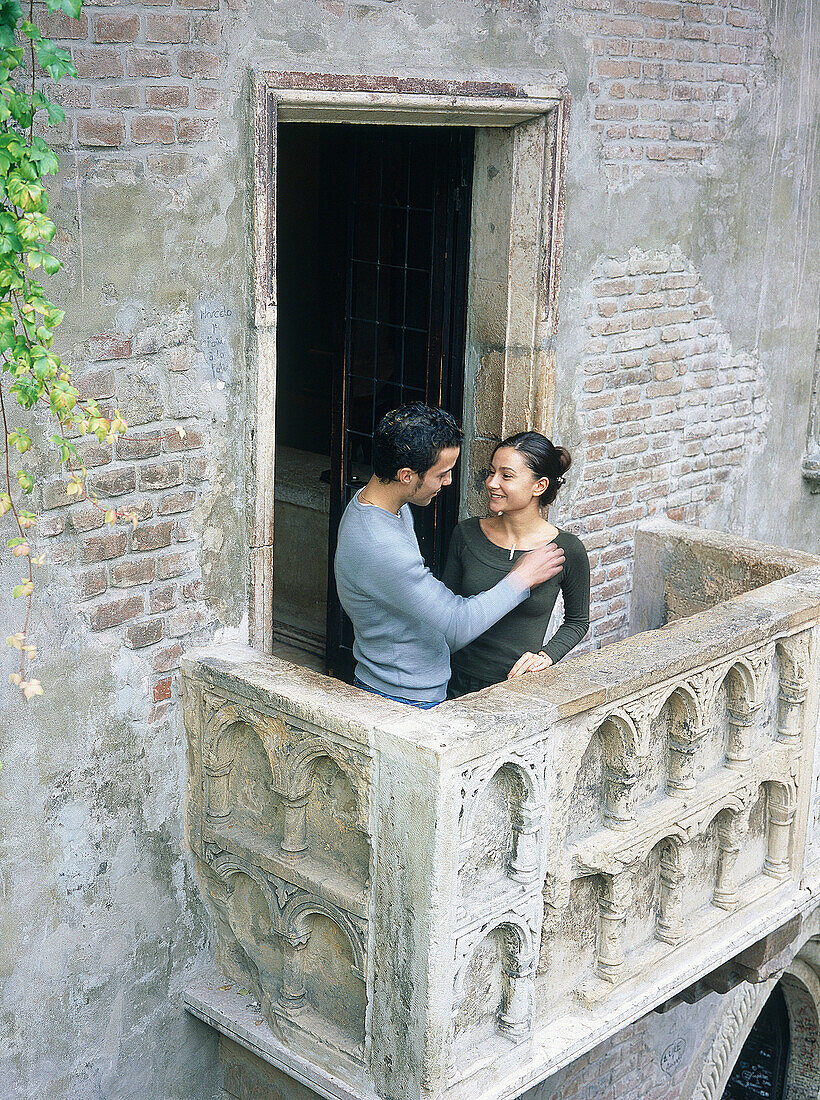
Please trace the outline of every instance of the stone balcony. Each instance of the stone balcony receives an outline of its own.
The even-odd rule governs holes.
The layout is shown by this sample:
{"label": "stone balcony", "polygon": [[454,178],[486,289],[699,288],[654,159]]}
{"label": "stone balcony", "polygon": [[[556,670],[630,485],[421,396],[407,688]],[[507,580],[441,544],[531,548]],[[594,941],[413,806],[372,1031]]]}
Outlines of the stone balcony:
{"label": "stone balcony", "polygon": [[[787,963],[790,932],[820,900],[819,752],[816,756],[820,614],[820,559],[655,520],[637,533],[632,637],[601,650],[568,658],[556,668],[425,712],[391,703],[290,664],[235,646],[190,652],[183,675],[190,774],[188,833],[216,934],[218,974],[187,990],[189,1010],[322,1095],[335,1098],[510,1100],[650,1010],[745,980],[762,980]],[[786,950],[772,960],[771,942]]]}

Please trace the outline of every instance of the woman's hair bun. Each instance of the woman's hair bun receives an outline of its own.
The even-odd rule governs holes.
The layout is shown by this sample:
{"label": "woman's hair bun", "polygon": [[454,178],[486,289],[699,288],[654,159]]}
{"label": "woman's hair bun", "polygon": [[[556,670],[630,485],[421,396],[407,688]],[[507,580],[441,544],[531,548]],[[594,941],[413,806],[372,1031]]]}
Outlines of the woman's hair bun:
{"label": "woman's hair bun", "polygon": [[558,446],[554,448],[556,453],[561,472],[563,475],[569,469],[572,460],[569,451],[563,447]]}

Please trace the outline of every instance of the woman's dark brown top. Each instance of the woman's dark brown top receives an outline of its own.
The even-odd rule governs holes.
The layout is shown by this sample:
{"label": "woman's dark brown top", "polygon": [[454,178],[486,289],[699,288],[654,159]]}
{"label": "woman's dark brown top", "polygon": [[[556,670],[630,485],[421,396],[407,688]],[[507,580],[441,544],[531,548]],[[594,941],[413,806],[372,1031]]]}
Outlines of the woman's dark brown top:
{"label": "woman's dark brown top", "polygon": [[[573,534],[559,529],[554,541],[565,553],[565,566],[557,576],[534,589],[528,598],[471,643],[451,655],[452,675],[449,694],[452,698],[505,680],[509,671],[523,653],[544,651],[556,663],[581,641],[589,628],[589,598],[590,576],[588,556],[583,543]],[[454,531],[442,580],[449,589],[459,595],[469,597],[493,587],[509,572],[524,551],[511,552],[489,541],[476,517],[460,523]],[[544,637],[559,591],[564,595],[564,622],[545,646]]]}

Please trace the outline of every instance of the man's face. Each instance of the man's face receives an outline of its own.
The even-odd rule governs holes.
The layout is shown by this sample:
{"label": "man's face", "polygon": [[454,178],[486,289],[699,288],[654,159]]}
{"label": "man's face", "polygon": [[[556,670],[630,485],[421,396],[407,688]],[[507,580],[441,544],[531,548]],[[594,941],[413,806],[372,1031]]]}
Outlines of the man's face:
{"label": "man's face", "polygon": [[460,452],[460,447],[444,448],[434,465],[427,470],[423,477],[415,473],[416,482],[409,502],[415,505],[424,506],[429,504],[441,489],[452,484],[452,471],[458,459]]}

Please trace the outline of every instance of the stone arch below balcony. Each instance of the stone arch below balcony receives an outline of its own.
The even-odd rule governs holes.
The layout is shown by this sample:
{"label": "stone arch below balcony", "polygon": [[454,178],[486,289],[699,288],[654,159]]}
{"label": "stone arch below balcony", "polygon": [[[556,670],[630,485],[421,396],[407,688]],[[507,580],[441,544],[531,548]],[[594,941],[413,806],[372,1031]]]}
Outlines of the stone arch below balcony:
{"label": "stone arch below balcony", "polygon": [[468,802],[461,822],[462,846],[459,874],[459,893],[463,904],[467,897],[480,895],[507,881],[531,882],[538,876],[540,857],[538,839],[543,817],[542,788],[532,766],[527,760],[507,758],[476,778],[474,792]]}
{"label": "stone arch below balcony", "polygon": [[221,968],[234,982],[252,989],[267,1011],[280,992],[283,966],[283,947],[278,928],[278,910],[270,890],[270,884],[260,870],[226,853],[221,853],[208,864],[201,865],[207,889],[207,898],[221,931],[218,937],[218,962]]}
{"label": "stone arch below balcony", "polygon": [[284,807],[284,826],[281,846],[283,854],[294,863],[307,856],[318,862],[329,864],[359,885],[369,882],[371,851],[368,830],[368,778],[365,766],[354,767],[343,753],[319,738],[309,737],[284,754],[277,783],[282,792]]}
{"label": "stone arch below balcony", "polygon": [[771,668],[764,655],[750,655],[738,659],[728,668],[717,690],[711,726],[713,732],[706,742],[702,771],[707,774],[717,768],[724,766],[740,770],[748,765],[756,749],[762,747],[759,729],[761,715],[764,710],[772,712],[776,703],[777,681],[770,674]]}
{"label": "stone arch below balcony", "polygon": [[457,970],[454,992],[453,1047],[456,1056],[499,1033],[514,1041],[524,1039],[531,1032],[533,1008],[533,979],[535,964],[532,931],[528,921],[513,914],[507,914],[489,929],[485,929],[465,951]]}
{"label": "stone arch below balcony", "polygon": [[213,827],[228,827],[262,833],[276,842],[282,833],[282,802],[274,790],[273,777],[259,716],[245,708],[228,704],[213,715],[205,728],[203,740],[204,811],[206,823]]}
{"label": "stone arch below balcony", "polygon": [[542,1002],[552,1007],[562,1004],[571,1005],[576,1001],[580,984],[584,977],[593,975],[597,960],[600,902],[606,888],[603,873],[580,873],[575,872],[557,907],[546,906],[542,929],[537,968],[537,986],[539,1002],[539,1015],[543,1014]]}
{"label": "stone arch below balcony", "polygon": [[362,933],[346,913],[315,895],[299,891],[287,902],[282,913],[282,938],[284,945],[284,976],[277,1011],[319,1037],[360,1059],[363,1055],[367,1013],[366,958]]}
{"label": "stone arch below balcony", "polygon": [[566,844],[571,845],[580,838],[605,826],[616,829],[627,828],[633,819],[633,794],[642,761],[640,736],[634,720],[624,711],[614,711],[604,717],[594,728],[578,766],[571,795],[568,801]]}

